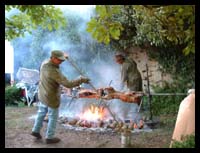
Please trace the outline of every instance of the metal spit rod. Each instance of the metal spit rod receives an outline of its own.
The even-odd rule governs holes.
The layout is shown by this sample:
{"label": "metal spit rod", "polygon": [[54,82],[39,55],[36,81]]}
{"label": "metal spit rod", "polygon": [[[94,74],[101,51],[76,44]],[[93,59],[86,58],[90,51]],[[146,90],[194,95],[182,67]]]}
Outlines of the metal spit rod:
{"label": "metal spit rod", "polygon": [[[165,96],[172,95],[176,96],[177,94],[177,96],[182,95],[187,95],[187,93],[150,93],[149,95],[156,96]],[[148,95],[149,94],[144,93],[144,95]]]}
{"label": "metal spit rod", "polygon": [[142,96],[176,96],[187,95],[187,93],[153,93],[149,92],[151,93],[139,91],[136,91],[133,93],[138,94]]}

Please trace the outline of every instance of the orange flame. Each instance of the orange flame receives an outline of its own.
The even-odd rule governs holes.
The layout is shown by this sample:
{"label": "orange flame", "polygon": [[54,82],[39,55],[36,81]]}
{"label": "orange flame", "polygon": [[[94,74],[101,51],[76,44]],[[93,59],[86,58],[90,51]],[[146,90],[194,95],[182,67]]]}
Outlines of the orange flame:
{"label": "orange flame", "polygon": [[85,120],[94,121],[98,120],[98,119],[102,120],[103,118],[103,107],[99,107],[92,105],[91,105],[88,110],[87,110],[82,114],[80,118]]}

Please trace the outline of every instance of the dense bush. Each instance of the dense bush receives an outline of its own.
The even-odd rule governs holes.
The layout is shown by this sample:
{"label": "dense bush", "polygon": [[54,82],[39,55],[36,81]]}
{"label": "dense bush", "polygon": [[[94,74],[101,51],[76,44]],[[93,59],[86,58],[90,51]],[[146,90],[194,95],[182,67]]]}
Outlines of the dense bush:
{"label": "dense bush", "polygon": [[[153,116],[166,115],[176,115],[178,112],[179,106],[181,102],[185,97],[187,95],[176,95],[178,96],[172,95],[162,95],[156,96],[156,95],[151,97],[151,111]],[[155,93],[185,93],[184,91],[179,88],[176,88],[172,87],[168,84],[165,85],[167,86],[161,87],[152,86],[154,90]],[[149,110],[150,108],[148,101],[148,97],[146,97],[144,98],[143,107],[146,109],[144,110]]]}
{"label": "dense bush", "polygon": [[[154,115],[169,114],[174,114],[174,115],[178,113],[179,107],[179,106],[181,102],[184,98],[187,95],[176,95],[178,96],[172,95],[168,95],[166,96],[153,96],[152,99],[152,111]],[[154,91],[157,93],[183,93],[183,91],[179,88],[173,88],[167,85],[166,86],[161,88],[162,87],[154,87]]]}
{"label": "dense bush", "polygon": [[18,105],[18,103],[22,102],[21,91],[21,89],[16,87],[17,86],[7,86],[5,89],[5,103],[6,107],[8,105]]}
{"label": "dense bush", "polygon": [[5,87],[9,85],[10,85],[10,74],[9,73],[5,73]]}
{"label": "dense bush", "polygon": [[[167,47],[158,47],[149,49],[148,52],[149,57],[158,61],[159,65],[160,65],[160,69],[162,72],[171,74],[173,81],[171,84],[167,83],[162,87],[154,86],[156,85],[151,85],[155,93],[187,93],[188,89],[194,88],[195,86],[195,55],[191,54],[187,56],[183,55],[181,51],[183,47],[182,48],[179,44],[175,46],[169,43]],[[179,106],[181,102],[185,97],[187,95],[179,96],[170,95],[166,96],[153,96],[152,99],[152,114],[155,115],[176,115],[178,112]]]}
{"label": "dense bush", "polygon": [[195,55],[191,54],[187,56],[183,55],[181,51],[182,47],[178,46],[169,45],[169,47],[157,47],[156,49],[154,48],[148,50],[148,54],[150,57],[150,58],[154,59],[159,62],[160,65],[160,69],[162,72],[171,74],[173,81],[173,83],[170,88],[173,88],[177,90],[182,90],[182,92],[187,92],[188,89],[196,87],[195,86]]}
{"label": "dense bush", "polygon": [[183,141],[174,141],[173,146],[172,144],[172,148],[195,148],[195,135],[191,134],[193,135],[188,135],[182,138]]}

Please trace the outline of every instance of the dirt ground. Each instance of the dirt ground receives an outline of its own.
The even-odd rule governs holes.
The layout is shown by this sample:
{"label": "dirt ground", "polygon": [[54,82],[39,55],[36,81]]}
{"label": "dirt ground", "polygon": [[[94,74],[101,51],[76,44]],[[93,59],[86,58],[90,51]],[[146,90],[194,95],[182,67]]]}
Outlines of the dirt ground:
{"label": "dirt ground", "polygon": [[[31,116],[36,115],[37,107],[6,107],[5,110],[5,148],[122,148],[121,143],[121,136],[119,133],[107,132],[101,133],[93,131],[78,131],[67,129],[61,124],[58,123],[56,131],[56,136],[62,139],[60,143],[54,144],[46,144],[44,137],[47,124],[45,121],[41,133],[43,140],[37,140],[30,135],[32,127],[34,123],[34,119],[30,119]],[[169,146],[172,134],[172,130],[168,130],[167,128],[157,128],[150,132],[146,132],[132,133],[131,142],[131,146],[128,148],[168,148]]]}

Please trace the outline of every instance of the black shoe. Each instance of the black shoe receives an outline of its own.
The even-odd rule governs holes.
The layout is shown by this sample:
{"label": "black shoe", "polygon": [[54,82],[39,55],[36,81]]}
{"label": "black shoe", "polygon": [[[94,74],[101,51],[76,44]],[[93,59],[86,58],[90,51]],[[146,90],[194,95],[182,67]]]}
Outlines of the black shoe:
{"label": "black shoe", "polygon": [[53,143],[57,143],[61,140],[60,139],[55,137],[55,138],[50,139],[46,139],[46,143],[49,144]]}
{"label": "black shoe", "polygon": [[31,132],[31,135],[37,138],[37,139],[41,139],[43,137],[39,134],[41,133]]}

